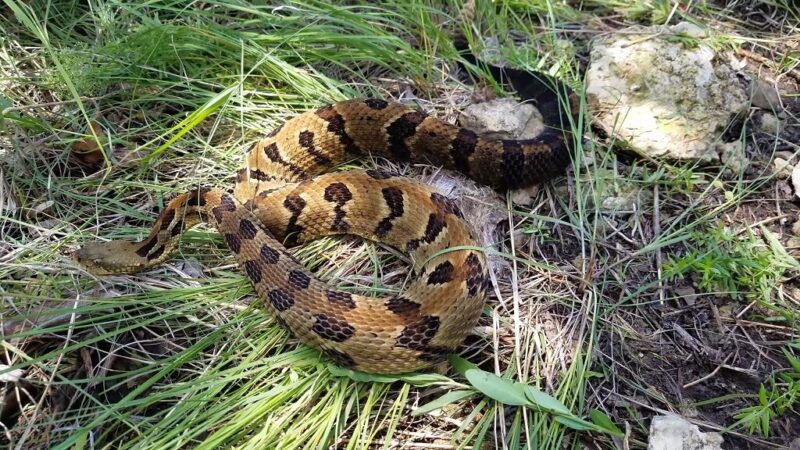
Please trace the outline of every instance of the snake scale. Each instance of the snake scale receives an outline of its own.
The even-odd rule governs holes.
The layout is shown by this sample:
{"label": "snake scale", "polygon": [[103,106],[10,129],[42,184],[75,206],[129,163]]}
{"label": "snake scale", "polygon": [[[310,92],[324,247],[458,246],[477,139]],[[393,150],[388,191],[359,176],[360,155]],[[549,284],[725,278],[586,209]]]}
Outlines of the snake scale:
{"label": "snake scale", "polygon": [[[372,154],[403,162],[424,162],[455,170],[496,189],[522,188],[561,173],[571,161],[567,143],[570,116],[549,89],[525,72],[489,67],[496,78],[509,81],[523,99],[536,101],[548,127],[532,140],[494,140],[427,115],[401,104],[377,99],[351,100],[327,106],[293,117],[248,150],[232,195],[217,189],[198,188],[174,197],[161,213],[148,237],[140,242],[116,241],[89,243],[75,253],[76,259],[95,274],[132,273],[165,261],[186,229],[205,221],[216,227],[264,304],[277,320],[302,342],[317,348],[340,365],[375,373],[401,373],[423,369],[442,360],[459,347],[480,316],[489,282],[485,257],[455,202],[421,183],[382,171],[364,170],[324,173],[354,155]],[[403,293],[385,298],[371,298],[339,290],[318,279],[290,255],[284,247],[333,234],[350,234],[384,243],[409,253],[417,277]]]}

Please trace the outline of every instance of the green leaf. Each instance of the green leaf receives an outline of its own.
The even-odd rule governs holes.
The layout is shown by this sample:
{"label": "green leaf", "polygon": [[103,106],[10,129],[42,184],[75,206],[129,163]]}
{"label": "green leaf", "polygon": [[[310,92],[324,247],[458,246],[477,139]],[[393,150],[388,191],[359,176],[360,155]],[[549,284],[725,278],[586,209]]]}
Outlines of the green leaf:
{"label": "green leaf", "polygon": [[557,415],[553,416],[555,421],[569,428],[579,431],[594,430],[599,430],[595,425],[591,423],[581,419],[575,416],[568,417]]}
{"label": "green leaf", "polygon": [[[210,99],[203,105],[170,129],[166,134],[174,133],[171,137],[143,159],[145,163],[157,157],[171,145],[196,126],[212,113],[220,108],[239,87],[238,85],[233,85],[220,92]],[[156,140],[144,144],[147,145]],[[160,139],[164,136],[157,138]]]}
{"label": "green leaf", "polygon": [[415,386],[447,385],[452,385],[456,384],[452,379],[446,376],[434,373],[410,373],[397,376],[400,380]]}
{"label": "green leaf", "polygon": [[760,228],[763,237],[766,238],[771,249],[775,254],[781,258],[781,262],[785,263],[788,266],[796,269],[800,267],[800,263],[788,253],[776,234],[767,229],[765,226],[761,225]]}
{"label": "green leaf", "polygon": [[800,373],[800,359],[796,358],[787,348],[783,348],[783,352],[787,360],[790,364],[794,370],[796,372]]}
{"label": "green leaf", "polygon": [[596,409],[592,409],[589,413],[591,420],[595,425],[601,428],[609,433],[614,434],[620,436],[624,436],[624,434],[619,427],[616,426],[613,422],[606,414],[601,411]]}
{"label": "green leaf", "polygon": [[470,369],[466,371],[465,376],[472,386],[487,396],[506,405],[519,406],[528,405],[529,402],[525,394],[525,385],[520,383],[516,383],[493,374],[479,369]]}
{"label": "green leaf", "polygon": [[473,396],[476,392],[473,390],[457,390],[448,392],[434,400],[423,405],[415,409],[411,414],[413,416],[419,416],[441,408],[445,406]]}
{"label": "green leaf", "polygon": [[73,449],[78,450],[86,448],[86,446],[88,439],[88,432],[83,432],[79,433],[78,438],[73,446]]}
{"label": "green leaf", "polygon": [[451,364],[456,371],[463,376],[465,376],[467,371],[471,369],[475,369],[479,370],[476,365],[463,358],[459,356],[454,354],[450,354],[448,359]]}
{"label": "green leaf", "polygon": [[767,394],[765,387],[762,383],[760,387],[758,395],[759,395],[759,400],[762,405],[768,405],[768,401]]}
{"label": "green leaf", "polygon": [[328,371],[333,375],[339,377],[347,377],[354,381],[362,382],[383,383],[392,383],[401,379],[396,376],[378,374],[374,374],[348,369],[332,364],[328,364],[327,367]]}
{"label": "green leaf", "polygon": [[541,391],[530,386],[526,386],[525,394],[530,402],[543,409],[568,416],[572,416],[571,412],[565,405],[555,398]]}
{"label": "green leaf", "polygon": [[581,431],[590,430],[622,435],[623,433],[601,412],[597,411],[594,416],[604,425],[597,425],[582,419],[575,415],[559,400],[539,390],[525,384],[506,379],[480,369],[473,364],[455,355],[451,355],[450,361],[454,368],[466,378],[473,387],[488,397],[507,405],[536,407],[544,411],[554,414],[554,420],[572,429]]}
{"label": "green leaf", "polygon": [[475,365],[468,361],[456,355],[450,355],[449,359],[454,368],[469,381],[473,387],[488,397],[507,405],[519,406],[528,404],[524,391],[525,385],[508,380],[480,369]]}

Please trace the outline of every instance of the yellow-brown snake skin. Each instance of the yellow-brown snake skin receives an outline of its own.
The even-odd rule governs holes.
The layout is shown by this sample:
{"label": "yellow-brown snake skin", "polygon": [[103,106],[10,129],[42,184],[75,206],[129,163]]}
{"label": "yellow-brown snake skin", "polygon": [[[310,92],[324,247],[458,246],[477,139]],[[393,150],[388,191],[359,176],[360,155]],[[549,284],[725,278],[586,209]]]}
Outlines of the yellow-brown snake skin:
{"label": "yellow-brown snake skin", "polygon": [[[175,247],[182,232],[204,220],[217,227],[240,266],[271,313],[301,341],[316,348],[340,364],[368,372],[400,373],[418,370],[440,361],[459,347],[480,316],[489,284],[485,257],[456,204],[424,184],[380,171],[360,170],[322,174],[355,154],[371,153],[400,161],[426,162],[462,172],[480,182],[499,189],[527,186],[561,173],[571,160],[565,140],[572,138],[559,129],[569,125],[560,123],[529,140],[496,140],[483,137],[400,104],[376,99],[347,101],[309,111],[292,118],[251,147],[239,172],[233,194],[203,187],[175,197],[161,213],[150,235],[141,242],[118,241],[90,243],[76,252],[76,259],[96,274],[131,273],[163,262]],[[332,234],[352,234],[388,244],[410,254],[417,277],[404,293],[386,298],[372,298],[341,291],[317,279],[288,253],[284,246]]]}

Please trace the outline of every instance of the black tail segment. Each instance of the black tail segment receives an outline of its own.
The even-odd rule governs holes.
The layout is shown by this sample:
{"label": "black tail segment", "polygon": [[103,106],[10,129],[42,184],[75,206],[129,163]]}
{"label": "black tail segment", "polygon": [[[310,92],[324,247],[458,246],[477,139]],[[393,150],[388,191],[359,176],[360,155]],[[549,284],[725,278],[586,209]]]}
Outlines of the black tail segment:
{"label": "black tail segment", "polygon": [[534,180],[509,180],[509,188],[524,187],[533,183],[564,174],[566,167],[571,163],[570,147],[574,138],[571,124],[577,122],[579,107],[579,100],[576,94],[564,83],[548,75],[511,68],[494,66],[478,60],[470,50],[466,39],[462,36],[453,37],[455,47],[463,58],[471,64],[484,66],[488,69],[495,81],[502,85],[510,85],[523,101],[533,104],[542,115],[546,129],[533,139],[519,142],[548,145],[553,153],[549,164],[542,167]]}

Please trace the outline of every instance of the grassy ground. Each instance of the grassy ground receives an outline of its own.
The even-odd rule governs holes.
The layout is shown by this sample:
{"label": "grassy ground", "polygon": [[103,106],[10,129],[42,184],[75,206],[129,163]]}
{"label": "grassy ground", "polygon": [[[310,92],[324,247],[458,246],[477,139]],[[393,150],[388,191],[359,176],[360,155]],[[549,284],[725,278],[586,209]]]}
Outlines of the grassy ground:
{"label": "grassy ground", "polygon": [[[475,21],[463,21],[461,2],[391,1],[378,5],[301,0],[277,6],[250,6],[248,2],[7,1],[0,8],[0,271],[1,319],[0,376],[6,383],[0,402],[1,445],[16,449],[213,447],[272,448],[587,448],[643,447],[651,417],[668,411],[680,413],[705,429],[723,431],[729,449],[787,445],[800,431],[794,403],[799,394],[797,244],[789,240],[798,212],[790,186],[768,170],[777,150],[798,154],[797,97],[787,97],[787,128],[779,136],[755,130],[759,111],[732,126],[754,163],[740,171],[647,162],[622,152],[586,127],[587,145],[576,148],[574,171],[537,191],[531,206],[513,205],[509,199],[477,197],[470,200],[504,221],[497,235],[494,288],[481,323],[461,355],[484,369],[551,393],[579,417],[609,416],[627,437],[566,427],[542,410],[504,405],[472,391],[456,371],[361,381],[341,375],[314,351],[299,345],[253,302],[253,291],[214,230],[200,227],[187,233],[180,252],[167,264],[134,276],[93,278],[67,256],[86,240],[142,237],[170,196],[198,184],[230,185],[244,147],[292,114],[332,101],[364,95],[411,98],[428,111],[452,121],[476,90],[458,70],[449,34],[462,29],[478,48],[498,46],[509,65],[552,73],[578,88],[587,62],[589,38],[634,24],[694,21],[714,29],[722,49],[736,53],[752,71],[796,87],[800,63],[799,16],[781,1],[675,4],[665,1],[617,1],[477,3]],[[409,270],[389,249],[350,239],[323,239],[292,251],[322,277],[354,292],[384,294],[400,290]],[[637,208],[627,212],[604,210],[603,199],[632,194]],[[429,167],[393,167],[411,176],[440,183],[442,174]],[[444,407],[415,415],[417,408],[444,395]],[[391,165],[384,161],[361,160],[349,166]]]}

